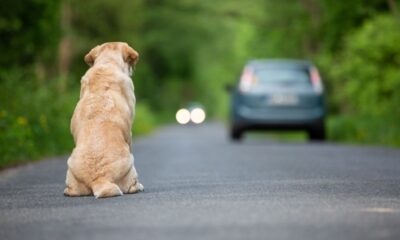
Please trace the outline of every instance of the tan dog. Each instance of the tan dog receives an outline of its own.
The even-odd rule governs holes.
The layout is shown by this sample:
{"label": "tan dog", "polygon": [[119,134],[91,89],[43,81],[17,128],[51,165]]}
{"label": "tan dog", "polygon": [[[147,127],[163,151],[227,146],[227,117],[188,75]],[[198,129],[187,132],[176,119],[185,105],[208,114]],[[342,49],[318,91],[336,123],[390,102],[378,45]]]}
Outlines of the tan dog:
{"label": "tan dog", "polygon": [[71,122],[71,131],[76,145],[68,161],[68,169],[66,177],[66,187],[63,194],[70,196],[94,195],[96,198],[118,196],[124,193],[135,193],[143,190],[143,186],[138,181],[138,177],[134,165],[134,158],[131,152],[131,127],[135,112],[135,100],[133,83],[130,77],[132,73],[132,66],[138,61],[138,53],[125,43],[119,42],[110,42],[94,47],[85,57],[85,62],[91,66],[81,80],[80,99],[75,109]]}

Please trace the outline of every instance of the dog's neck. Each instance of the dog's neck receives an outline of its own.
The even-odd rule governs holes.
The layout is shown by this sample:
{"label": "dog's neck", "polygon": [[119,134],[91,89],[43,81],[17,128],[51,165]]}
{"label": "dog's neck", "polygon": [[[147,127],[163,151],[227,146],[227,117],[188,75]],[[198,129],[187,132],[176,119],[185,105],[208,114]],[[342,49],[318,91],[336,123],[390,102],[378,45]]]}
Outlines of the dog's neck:
{"label": "dog's neck", "polygon": [[109,55],[107,56],[103,56],[105,57],[100,56],[96,59],[94,64],[92,65],[95,66],[106,66],[111,64],[112,65],[116,66],[121,69],[121,71],[131,77],[133,73],[132,68],[129,64],[124,61],[123,61],[122,57],[118,58],[119,57],[112,57]]}

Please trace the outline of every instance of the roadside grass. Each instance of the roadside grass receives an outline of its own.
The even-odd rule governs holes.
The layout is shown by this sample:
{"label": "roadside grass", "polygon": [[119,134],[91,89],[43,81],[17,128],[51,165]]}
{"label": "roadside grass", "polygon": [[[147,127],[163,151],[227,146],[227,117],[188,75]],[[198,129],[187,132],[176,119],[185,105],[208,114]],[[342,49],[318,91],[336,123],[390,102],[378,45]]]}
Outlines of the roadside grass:
{"label": "roadside grass", "polygon": [[[60,79],[53,79],[44,85],[37,86],[31,82],[23,81],[31,74],[27,73],[14,71],[2,71],[0,74],[0,81],[2,81],[2,87],[0,90],[0,169],[37,160],[47,157],[71,153],[74,145],[72,136],[70,132],[70,120],[74,109],[79,97],[79,86],[71,86],[60,92],[59,83]],[[134,136],[138,136],[149,134],[158,124],[156,116],[145,103],[138,103],[136,107],[136,117],[133,129]]]}
{"label": "roadside grass", "polygon": [[362,144],[366,144],[383,145],[396,147],[400,147],[400,122],[396,121],[393,117],[384,117],[356,116],[342,115],[340,116],[330,116],[327,121],[328,137],[329,140],[337,142],[342,142]]}
{"label": "roadside grass", "polygon": [[[79,87],[77,83],[60,90],[60,81],[66,81],[56,78],[43,84],[38,84],[34,81],[25,81],[25,79],[31,77],[31,73],[22,71],[2,70],[0,74],[0,79],[2,86],[0,90],[0,169],[6,167],[40,159],[46,157],[70,153],[73,147],[73,141],[70,131],[70,120],[74,109],[79,97]],[[327,118],[327,135],[329,141],[368,144],[384,145],[400,147],[400,125],[395,116],[381,117],[346,115],[337,116],[333,115]],[[133,137],[150,134],[157,126],[174,121],[174,115],[167,111],[161,112],[154,112],[147,103],[138,99],[136,107],[136,115],[133,127]],[[267,132],[265,133],[248,133],[251,138],[268,138],[280,141],[295,142],[307,142],[307,134],[303,132]]]}
{"label": "roadside grass", "polygon": [[264,132],[250,132],[246,133],[246,137],[257,139],[270,139],[276,141],[290,142],[295,143],[304,142],[308,141],[307,134],[306,132],[298,131],[283,131],[285,132],[277,131],[266,131]]}
{"label": "roadside grass", "polygon": [[[0,111],[0,128],[1,132],[0,141],[0,169],[41,159],[47,157],[60,155],[70,153],[74,147],[73,138],[70,132],[70,119],[72,115],[73,107],[61,108],[52,112],[59,116],[51,114],[43,113],[34,114],[29,116],[21,114],[10,113],[9,111],[3,110]],[[154,130],[158,124],[156,120],[156,116],[150,111],[146,105],[137,104],[136,112],[136,118],[132,129],[134,137],[150,134]],[[62,105],[69,105],[71,101],[66,98]],[[66,112],[61,111],[66,110]]]}
{"label": "roadside grass", "polygon": [[26,71],[5,70],[0,72],[0,81],[2,81],[2,87],[0,91],[0,168],[35,160],[45,156],[51,156],[64,153],[73,147],[72,140],[69,131],[69,123],[71,114],[79,94],[79,89],[76,91],[72,90],[63,92],[59,92],[59,79],[53,79],[41,87],[38,87],[37,81],[26,81],[26,78],[32,77],[32,72]]}
{"label": "roadside grass", "polygon": [[[327,141],[343,143],[381,145],[396,147],[400,147],[400,123],[390,117],[382,118],[362,116],[331,115],[327,119],[326,123]],[[263,132],[252,132],[246,133],[246,136],[256,139],[266,139],[266,138],[277,141],[290,142],[308,142],[307,132],[303,131],[265,131]]]}
{"label": "roadside grass", "polygon": [[133,137],[146,135],[151,133],[156,127],[158,124],[157,117],[151,110],[146,103],[138,103],[136,104],[135,113],[135,119],[133,124],[132,131]]}

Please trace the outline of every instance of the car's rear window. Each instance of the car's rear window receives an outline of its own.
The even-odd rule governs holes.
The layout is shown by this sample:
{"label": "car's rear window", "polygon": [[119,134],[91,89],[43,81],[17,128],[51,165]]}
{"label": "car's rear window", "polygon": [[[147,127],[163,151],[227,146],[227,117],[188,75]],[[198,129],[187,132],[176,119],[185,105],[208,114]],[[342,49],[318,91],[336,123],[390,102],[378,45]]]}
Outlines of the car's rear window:
{"label": "car's rear window", "polygon": [[279,69],[260,68],[255,70],[255,74],[257,79],[257,83],[260,85],[293,85],[302,86],[311,85],[308,72],[306,70],[298,69],[283,69],[285,68]]}

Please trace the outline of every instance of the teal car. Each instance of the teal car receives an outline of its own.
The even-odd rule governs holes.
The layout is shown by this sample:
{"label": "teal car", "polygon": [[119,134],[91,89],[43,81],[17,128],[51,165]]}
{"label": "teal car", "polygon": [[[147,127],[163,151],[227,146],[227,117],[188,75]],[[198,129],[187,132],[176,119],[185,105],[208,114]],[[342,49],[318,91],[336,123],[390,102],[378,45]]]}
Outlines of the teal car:
{"label": "teal car", "polygon": [[311,62],[300,60],[266,60],[254,60],[250,61],[245,65],[237,85],[232,90],[230,137],[234,140],[240,140],[245,132],[251,130],[303,130],[307,132],[310,140],[325,140],[325,124],[326,108],[324,98],[324,91],[321,78],[317,69]]}

